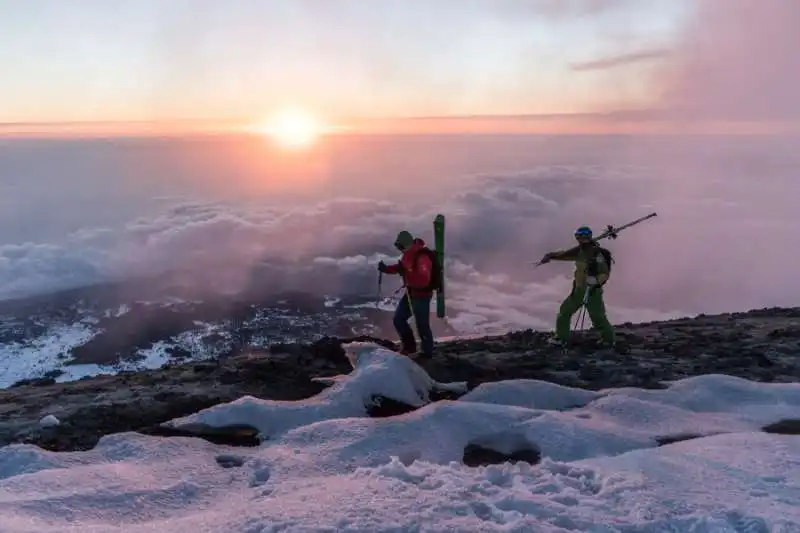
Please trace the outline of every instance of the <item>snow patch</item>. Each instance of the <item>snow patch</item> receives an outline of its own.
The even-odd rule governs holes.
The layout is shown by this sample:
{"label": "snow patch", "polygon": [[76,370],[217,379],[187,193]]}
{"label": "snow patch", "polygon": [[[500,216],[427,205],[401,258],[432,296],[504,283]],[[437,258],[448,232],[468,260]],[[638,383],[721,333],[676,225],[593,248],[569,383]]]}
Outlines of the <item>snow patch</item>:
{"label": "snow patch", "polygon": [[398,301],[396,298],[382,298],[376,301],[358,304],[352,304],[344,306],[345,308],[352,309],[363,309],[365,308],[376,309],[380,311],[390,312],[394,312],[396,309]]}
{"label": "snow patch", "polygon": [[98,333],[88,325],[80,323],[53,326],[40,336],[24,343],[16,342],[0,346],[0,388],[6,388],[18,381],[35,377],[41,377],[46,373],[62,366],[64,360],[68,359],[70,350],[87,342]]}
{"label": "snow patch", "polygon": [[324,306],[327,308],[334,308],[340,305],[342,300],[341,299],[341,298],[325,295],[324,300]]}
{"label": "snow patch", "polygon": [[466,383],[445,384],[435,381],[420,367],[410,359],[373,343],[354,343],[343,346],[354,370],[349,376],[335,376],[316,380],[333,385],[316,397],[306,400],[289,402],[258,399],[248,395],[230,403],[217,405],[186,417],[170,421],[168,426],[185,429],[200,426],[220,427],[243,424],[254,426],[264,438],[274,438],[290,430],[325,420],[367,416],[367,406],[374,404],[379,396],[420,408],[430,401],[429,393],[433,390],[466,390]]}
{"label": "snow patch", "polygon": [[104,315],[107,319],[111,317],[118,318],[126,314],[132,310],[131,306],[125,303],[119,305],[117,309],[109,309],[105,311]]}
{"label": "snow patch", "polygon": [[61,373],[54,379],[58,383],[63,383],[103,375],[113,375],[117,373],[117,369],[110,367],[94,364],[77,364],[75,365],[63,365],[57,368]]}
{"label": "snow patch", "polygon": [[59,419],[53,415],[45,415],[39,422],[40,426],[45,427],[54,427],[60,425]]}
{"label": "snow patch", "polygon": [[549,410],[560,410],[583,406],[603,395],[599,393],[582,389],[572,388],[539,380],[506,380],[506,381],[486,383],[480,385],[462,397],[460,401],[498,404]]}

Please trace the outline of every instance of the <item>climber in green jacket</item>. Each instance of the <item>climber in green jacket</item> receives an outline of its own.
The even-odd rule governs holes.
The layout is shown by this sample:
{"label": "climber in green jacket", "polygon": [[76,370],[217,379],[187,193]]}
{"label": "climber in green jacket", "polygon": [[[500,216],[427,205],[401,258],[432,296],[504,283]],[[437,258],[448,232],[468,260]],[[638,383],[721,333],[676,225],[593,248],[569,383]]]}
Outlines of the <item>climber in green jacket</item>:
{"label": "climber in green jacket", "polygon": [[565,345],[569,342],[571,318],[585,303],[588,314],[593,324],[601,333],[603,342],[610,347],[615,347],[615,336],[614,329],[607,317],[603,296],[603,285],[609,280],[610,270],[609,257],[604,255],[600,246],[592,237],[592,230],[585,225],[576,230],[575,235],[578,245],[570,249],[547,253],[539,263],[543,264],[555,260],[575,262],[575,270],[572,291],[561,304],[557,318],[555,343]]}

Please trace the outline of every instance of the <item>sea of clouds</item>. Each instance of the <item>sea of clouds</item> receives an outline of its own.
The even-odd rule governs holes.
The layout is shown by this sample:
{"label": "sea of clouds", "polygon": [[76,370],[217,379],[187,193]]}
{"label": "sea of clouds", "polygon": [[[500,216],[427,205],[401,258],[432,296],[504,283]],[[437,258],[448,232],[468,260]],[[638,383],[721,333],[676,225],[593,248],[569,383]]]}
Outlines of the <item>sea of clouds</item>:
{"label": "sea of clouds", "polygon": [[[404,228],[432,243],[432,218],[438,213],[446,214],[450,323],[464,333],[516,327],[549,327],[560,302],[570,289],[570,264],[531,265],[547,251],[571,245],[573,229],[587,223],[600,232],[606,224],[618,225],[655,211],[659,216],[623,232],[617,241],[606,242],[617,258],[607,296],[612,321],[641,321],[672,316],[796,303],[800,291],[790,267],[798,259],[793,243],[794,198],[798,197],[791,149],[768,138],[501,137],[463,137],[340,138],[306,157],[319,161],[309,169],[257,147],[263,141],[243,138],[129,141],[10,141],[0,147],[0,157],[16,164],[2,167],[2,202],[14,209],[4,210],[0,240],[0,297],[7,299],[110,280],[153,275],[174,276],[186,285],[237,293],[256,282],[279,291],[299,289],[322,294],[372,294],[376,290],[376,262],[397,256],[391,245],[397,232]],[[240,158],[266,159],[268,163],[246,167]],[[231,146],[254,144],[248,152],[230,154]]]}

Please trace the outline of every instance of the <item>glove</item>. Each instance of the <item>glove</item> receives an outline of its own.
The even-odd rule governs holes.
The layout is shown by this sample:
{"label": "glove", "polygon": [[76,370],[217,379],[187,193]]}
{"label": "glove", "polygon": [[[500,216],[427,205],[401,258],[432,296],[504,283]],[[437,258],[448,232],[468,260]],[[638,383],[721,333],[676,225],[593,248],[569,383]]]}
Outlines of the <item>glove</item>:
{"label": "glove", "polygon": [[378,270],[383,273],[385,273],[387,268],[385,263],[383,262],[385,261],[380,261],[378,265]]}
{"label": "glove", "polygon": [[592,276],[587,276],[586,281],[587,285],[593,288],[595,288],[600,285],[596,277]]}
{"label": "glove", "polygon": [[544,255],[540,261],[541,264],[545,264],[551,261],[551,260],[554,255],[552,252],[549,252]]}

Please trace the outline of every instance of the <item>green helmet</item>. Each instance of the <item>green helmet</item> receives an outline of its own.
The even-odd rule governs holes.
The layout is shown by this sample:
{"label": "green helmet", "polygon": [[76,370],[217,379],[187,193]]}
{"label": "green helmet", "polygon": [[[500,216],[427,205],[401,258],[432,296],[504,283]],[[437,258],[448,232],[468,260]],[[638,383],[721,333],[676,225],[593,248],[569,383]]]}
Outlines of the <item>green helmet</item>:
{"label": "green helmet", "polygon": [[414,237],[410,232],[403,230],[398,234],[394,244],[398,249],[403,250],[410,248],[414,241]]}

